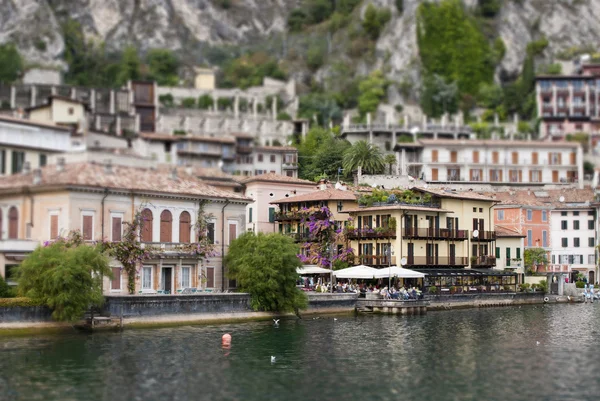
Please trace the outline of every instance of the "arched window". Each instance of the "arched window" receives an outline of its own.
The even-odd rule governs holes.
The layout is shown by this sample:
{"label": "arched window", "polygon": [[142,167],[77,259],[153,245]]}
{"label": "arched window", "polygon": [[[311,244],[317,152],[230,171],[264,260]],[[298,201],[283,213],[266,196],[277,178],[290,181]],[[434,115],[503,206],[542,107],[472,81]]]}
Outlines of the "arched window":
{"label": "arched window", "polygon": [[170,211],[164,210],[160,216],[160,242],[172,242],[172,215]]}
{"label": "arched window", "polygon": [[144,209],[141,214],[142,219],[141,226],[141,242],[153,242],[153,237],[152,233],[153,229],[153,215],[151,209]]}
{"label": "arched window", "polygon": [[179,243],[190,243],[190,228],[191,218],[188,212],[185,211],[180,214],[179,223]]}
{"label": "arched window", "polygon": [[18,212],[17,208],[13,206],[9,209],[8,216],[9,223],[8,232],[8,238],[11,239],[17,239],[18,237]]}

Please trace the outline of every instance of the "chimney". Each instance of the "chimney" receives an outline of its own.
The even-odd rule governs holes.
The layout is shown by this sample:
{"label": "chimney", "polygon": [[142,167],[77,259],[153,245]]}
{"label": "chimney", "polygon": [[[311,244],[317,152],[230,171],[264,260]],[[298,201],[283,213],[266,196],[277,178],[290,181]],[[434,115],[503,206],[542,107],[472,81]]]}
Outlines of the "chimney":
{"label": "chimney", "polygon": [[58,157],[57,160],[57,171],[61,172],[64,171],[65,167],[65,158],[63,157]]}
{"label": "chimney", "polygon": [[24,162],[23,166],[22,173],[23,174],[25,175],[30,173],[31,171],[31,167],[30,162]]}
{"label": "chimney", "polygon": [[42,177],[42,173],[41,169],[38,168],[33,170],[33,185],[37,185],[41,183]]}
{"label": "chimney", "polygon": [[113,173],[112,160],[110,159],[106,159],[105,162],[104,169],[106,174],[111,174]]}
{"label": "chimney", "polygon": [[177,180],[178,176],[177,178],[177,168],[173,168],[171,171],[171,179],[176,180]]}

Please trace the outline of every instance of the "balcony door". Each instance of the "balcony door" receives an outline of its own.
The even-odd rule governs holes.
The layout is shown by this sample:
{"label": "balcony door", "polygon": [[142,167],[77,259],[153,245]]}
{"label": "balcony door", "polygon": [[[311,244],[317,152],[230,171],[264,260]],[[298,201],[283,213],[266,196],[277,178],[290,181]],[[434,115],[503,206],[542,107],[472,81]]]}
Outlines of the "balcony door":
{"label": "balcony door", "polygon": [[427,244],[426,247],[426,264],[429,265],[437,265],[438,263],[438,244]]}
{"label": "balcony door", "polygon": [[414,243],[408,243],[407,246],[407,264],[410,265],[414,265]]}
{"label": "balcony door", "polygon": [[450,244],[449,247],[449,265],[451,266],[455,266],[456,264],[456,245],[454,244]]}

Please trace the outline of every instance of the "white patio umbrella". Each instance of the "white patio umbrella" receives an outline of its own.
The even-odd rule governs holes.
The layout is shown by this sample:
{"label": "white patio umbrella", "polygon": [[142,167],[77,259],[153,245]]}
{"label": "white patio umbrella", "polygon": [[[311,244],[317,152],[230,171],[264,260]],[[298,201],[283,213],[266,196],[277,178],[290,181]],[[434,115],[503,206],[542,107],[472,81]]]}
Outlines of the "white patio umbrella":
{"label": "white patio umbrella", "polygon": [[318,266],[314,265],[307,265],[297,268],[297,272],[299,275],[310,274],[327,274],[331,273],[331,270],[329,269],[322,268]]}
{"label": "white patio umbrella", "polygon": [[351,267],[335,271],[332,272],[337,278],[356,279],[373,279],[375,274],[378,270],[369,266],[361,265]]}
{"label": "white patio umbrella", "polygon": [[407,278],[424,278],[425,274],[415,271],[397,266],[391,266],[390,268],[386,267],[381,269],[377,269],[376,273],[374,275],[375,278],[386,278],[390,277]]}

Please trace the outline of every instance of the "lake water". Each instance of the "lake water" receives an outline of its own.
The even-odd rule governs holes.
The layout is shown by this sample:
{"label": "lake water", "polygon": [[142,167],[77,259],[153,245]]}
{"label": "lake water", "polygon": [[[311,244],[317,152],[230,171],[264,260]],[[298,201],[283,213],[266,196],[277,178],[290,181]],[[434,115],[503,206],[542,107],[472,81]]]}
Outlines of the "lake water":
{"label": "lake water", "polygon": [[[296,319],[282,320],[277,328],[270,322],[123,331],[119,333],[82,334],[0,338],[0,400],[248,400],[478,400],[591,400],[600,396],[600,356],[596,349],[600,343],[600,303],[592,305],[556,305],[432,312],[424,316],[399,317],[369,315]],[[233,340],[231,350],[222,350],[220,340],[224,332],[232,333]]]}

